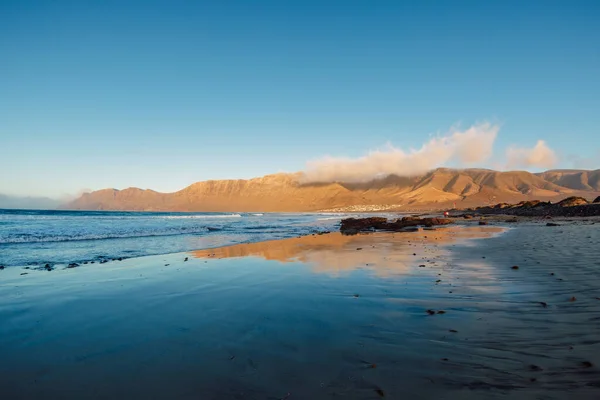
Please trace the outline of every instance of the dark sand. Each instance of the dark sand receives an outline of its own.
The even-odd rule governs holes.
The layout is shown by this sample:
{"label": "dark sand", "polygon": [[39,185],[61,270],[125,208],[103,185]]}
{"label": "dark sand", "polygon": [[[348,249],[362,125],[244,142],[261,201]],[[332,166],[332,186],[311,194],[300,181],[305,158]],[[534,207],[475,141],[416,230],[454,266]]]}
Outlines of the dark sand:
{"label": "dark sand", "polygon": [[344,236],[332,234],[236,246],[184,254],[150,257],[48,272],[10,268],[0,271],[0,399],[68,398],[219,399],[496,399],[600,399],[600,231],[597,224],[548,227],[538,224],[520,224],[502,234],[497,227],[453,227],[429,231]]}

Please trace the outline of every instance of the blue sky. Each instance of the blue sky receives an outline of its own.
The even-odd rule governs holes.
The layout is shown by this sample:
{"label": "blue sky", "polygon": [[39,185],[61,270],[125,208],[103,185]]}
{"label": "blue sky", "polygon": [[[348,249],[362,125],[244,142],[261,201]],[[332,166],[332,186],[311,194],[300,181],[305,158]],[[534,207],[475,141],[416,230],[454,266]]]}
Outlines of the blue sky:
{"label": "blue sky", "polygon": [[253,1],[184,2],[174,1],[0,1],[0,154],[3,164],[0,180],[0,194],[63,196],[87,189],[140,187],[172,192],[198,180],[253,177],[280,171],[304,170],[307,161],[327,155],[357,157],[390,143],[402,149],[417,148],[437,133],[443,133],[458,123],[465,127],[485,120],[500,126],[492,158],[481,166],[501,165],[505,148],[512,146],[532,148],[540,138],[560,156],[557,166],[599,168],[600,79],[600,1]]}

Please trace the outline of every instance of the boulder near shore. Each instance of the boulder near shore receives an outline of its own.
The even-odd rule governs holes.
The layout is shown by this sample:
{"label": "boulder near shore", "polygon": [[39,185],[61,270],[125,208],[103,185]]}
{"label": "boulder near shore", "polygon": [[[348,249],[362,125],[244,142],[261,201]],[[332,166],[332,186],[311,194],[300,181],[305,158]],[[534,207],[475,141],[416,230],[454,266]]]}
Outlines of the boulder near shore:
{"label": "boulder near shore", "polygon": [[420,226],[427,227],[431,227],[439,225],[446,225],[452,223],[452,219],[437,218],[404,217],[400,219],[390,221],[386,218],[382,217],[370,217],[366,218],[349,218],[341,220],[340,231],[344,234],[355,234],[359,232],[378,231],[404,231],[411,228],[415,228]]}

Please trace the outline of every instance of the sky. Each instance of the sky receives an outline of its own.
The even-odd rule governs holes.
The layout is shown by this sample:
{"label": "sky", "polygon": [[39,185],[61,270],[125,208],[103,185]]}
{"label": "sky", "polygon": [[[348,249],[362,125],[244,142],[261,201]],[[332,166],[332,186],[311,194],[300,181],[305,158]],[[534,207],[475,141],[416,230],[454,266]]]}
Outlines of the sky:
{"label": "sky", "polygon": [[[303,171],[325,177],[335,166],[334,180],[367,166],[376,174],[398,170],[418,159],[420,165],[476,166],[501,169],[600,168],[600,2],[596,1],[292,1],[64,1],[0,1],[0,194],[64,197],[95,189],[137,187],[173,192],[199,180],[255,177],[270,173]],[[485,156],[473,157],[480,145]],[[454,153],[439,155],[440,147]]]}

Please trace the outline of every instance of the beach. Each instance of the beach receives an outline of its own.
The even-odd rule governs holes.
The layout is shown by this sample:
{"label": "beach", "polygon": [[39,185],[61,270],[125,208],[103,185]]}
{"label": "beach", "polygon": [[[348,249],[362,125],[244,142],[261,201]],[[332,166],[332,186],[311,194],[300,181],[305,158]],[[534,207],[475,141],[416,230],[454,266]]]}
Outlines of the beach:
{"label": "beach", "polygon": [[598,249],[600,232],[593,221],[548,227],[541,221],[487,226],[452,226],[415,232],[373,233],[346,236],[333,232],[171,254],[149,256],[49,271],[11,267],[0,271],[0,397],[11,399],[56,398],[301,399],[398,399],[494,399],[597,399],[600,395],[600,290]]}

